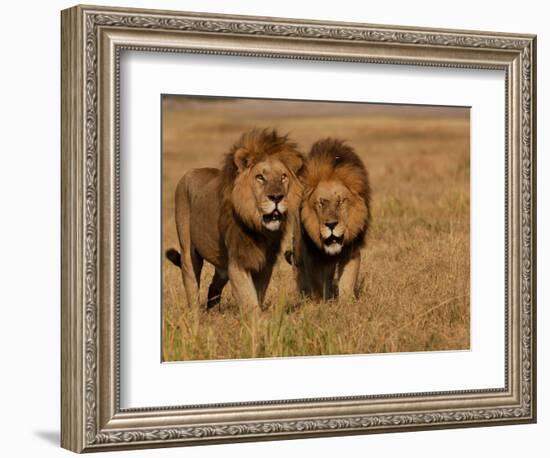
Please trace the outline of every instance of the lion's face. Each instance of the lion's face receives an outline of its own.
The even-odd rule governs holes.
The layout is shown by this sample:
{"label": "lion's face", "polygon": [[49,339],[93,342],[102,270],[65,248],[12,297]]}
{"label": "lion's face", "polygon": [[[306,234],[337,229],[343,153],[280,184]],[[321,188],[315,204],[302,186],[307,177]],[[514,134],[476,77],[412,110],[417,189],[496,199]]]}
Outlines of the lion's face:
{"label": "lion's face", "polygon": [[339,180],[320,181],[306,198],[301,214],[303,224],[310,238],[327,254],[332,256],[340,254],[344,246],[358,235],[364,226],[364,221],[367,210],[366,206],[362,200]]}
{"label": "lion's face", "polygon": [[285,220],[288,209],[288,198],[290,182],[290,173],[286,166],[279,160],[273,157],[269,157],[253,165],[242,169],[236,178],[232,196],[233,205],[240,217],[250,226],[258,229],[263,228],[273,232],[281,230],[283,221]]}
{"label": "lion's face", "polygon": [[339,254],[343,246],[347,219],[349,212],[349,202],[351,195],[349,191],[345,186],[338,182],[330,181],[332,182],[321,182],[317,187],[313,193],[312,198],[315,211],[319,224],[319,233],[323,249],[327,254],[332,255]]}

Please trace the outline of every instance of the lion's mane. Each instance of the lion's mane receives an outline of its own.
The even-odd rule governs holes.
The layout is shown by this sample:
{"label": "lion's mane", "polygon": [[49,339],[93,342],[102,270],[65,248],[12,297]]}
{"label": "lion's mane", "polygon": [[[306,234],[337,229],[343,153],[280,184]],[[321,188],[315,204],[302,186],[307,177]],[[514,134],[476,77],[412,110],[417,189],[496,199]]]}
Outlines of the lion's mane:
{"label": "lion's mane", "polygon": [[281,230],[273,234],[261,227],[261,216],[251,197],[251,181],[254,177],[240,171],[238,164],[245,168],[250,167],[269,157],[277,158],[289,169],[291,181],[287,197],[290,210],[299,206],[300,191],[297,176],[300,172],[305,161],[294,142],[288,139],[288,135],[281,135],[274,129],[254,129],[243,134],[226,155],[221,166],[219,196],[221,201],[219,226],[229,257],[235,260],[245,269],[258,272],[268,263],[274,263],[280,248],[282,236],[285,230],[286,218],[283,220]]}
{"label": "lion's mane", "polygon": [[371,193],[367,171],[363,163],[351,147],[339,139],[327,138],[317,142],[312,146],[302,178],[304,186],[304,198],[302,202],[301,221],[309,237],[320,250],[322,246],[322,242],[320,237],[318,217],[308,198],[321,181],[338,181],[345,185],[352,193],[351,211],[346,222],[347,231],[344,240],[344,245],[355,244],[360,247],[364,245],[371,218],[370,205]]}

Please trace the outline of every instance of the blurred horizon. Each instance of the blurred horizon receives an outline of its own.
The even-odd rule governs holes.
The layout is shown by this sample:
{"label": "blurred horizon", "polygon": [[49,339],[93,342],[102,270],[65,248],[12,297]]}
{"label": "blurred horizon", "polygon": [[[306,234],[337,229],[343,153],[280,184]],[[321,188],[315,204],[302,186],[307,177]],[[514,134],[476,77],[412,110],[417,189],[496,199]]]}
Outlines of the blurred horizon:
{"label": "blurred horizon", "polygon": [[316,100],[259,98],[193,95],[162,94],[162,111],[190,111],[200,109],[206,104],[210,107],[214,105],[224,106],[237,105],[246,111],[267,112],[270,117],[274,115],[289,116],[288,110],[292,110],[291,116],[296,116],[300,114],[316,115],[337,114],[342,115],[348,112],[355,115],[360,114],[368,115],[393,114],[430,117],[443,115],[453,117],[469,117],[470,107],[460,106],[430,105],[380,103],[357,101],[336,101]]}

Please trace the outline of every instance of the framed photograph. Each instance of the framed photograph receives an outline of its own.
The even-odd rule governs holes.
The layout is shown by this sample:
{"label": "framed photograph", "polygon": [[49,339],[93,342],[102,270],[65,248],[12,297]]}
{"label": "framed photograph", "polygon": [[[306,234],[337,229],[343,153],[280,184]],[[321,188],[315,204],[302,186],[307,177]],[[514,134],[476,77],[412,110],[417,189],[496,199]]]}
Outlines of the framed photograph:
{"label": "framed photograph", "polygon": [[62,10],[62,447],[79,452],[536,422],[536,159],[536,36],[528,35],[83,6]]}

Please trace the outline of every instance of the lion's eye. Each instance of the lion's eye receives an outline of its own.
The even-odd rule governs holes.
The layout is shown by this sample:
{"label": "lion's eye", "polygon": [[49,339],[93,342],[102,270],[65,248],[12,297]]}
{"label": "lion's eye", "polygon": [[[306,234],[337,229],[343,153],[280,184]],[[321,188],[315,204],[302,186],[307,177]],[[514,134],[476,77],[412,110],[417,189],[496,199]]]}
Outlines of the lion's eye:
{"label": "lion's eye", "polygon": [[282,182],[286,182],[288,179],[287,175],[283,173],[281,177]]}
{"label": "lion's eye", "polygon": [[324,202],[323,201],[319,201],[319,203],[318,204],[320,208],[323,208],[324,204]]}
{"label": "lion's eye", "polygon": [[255,176],[257,177],[255,177],[258,182],[263,183],[265,182],[265,177],[264,179],[263,175],[259,174],[257,175]]}

